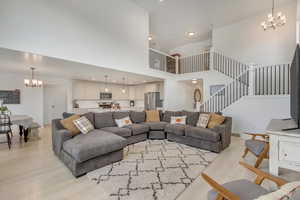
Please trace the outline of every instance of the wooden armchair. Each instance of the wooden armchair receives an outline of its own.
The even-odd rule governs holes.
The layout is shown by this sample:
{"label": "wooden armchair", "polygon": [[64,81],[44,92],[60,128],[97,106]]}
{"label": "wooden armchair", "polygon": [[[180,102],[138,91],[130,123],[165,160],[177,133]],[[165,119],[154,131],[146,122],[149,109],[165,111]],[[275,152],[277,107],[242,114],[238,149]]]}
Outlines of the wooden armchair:
{"label": "wooden armchair", "polygon": [[252,200],[261,196],[270,193],[261,186],[260,186],[265,179],[267,179],[277,184],[278,188],[287,183],[286,181],[280,178],[271,175],[258,169],[243,162],[240,162],[240,164],[257,175],[256,179],[255,179],[254,183],[250,181],[241,179],[242,180],[231,181],[233,182],[226,183],[222,185],[219,184],[207,175],[203,173],[202,174],[203,179],[213,188],[208,194],[208,200]]}
{"label": "wooden armchair", "polygon": [[[245,146],[246,146],[243,156],[244,159],[248,152],[250,152],[257,157],[256,163],[255,163],[254,167],[257,168],[258,168],[264,159],[269,159],[269,137],[267,134],[249,133],[245,133],[247,134],[251,136],[252,136],[252,138],[248,140],[245,141]],[[256,137],[260,137],[259,139]]]}

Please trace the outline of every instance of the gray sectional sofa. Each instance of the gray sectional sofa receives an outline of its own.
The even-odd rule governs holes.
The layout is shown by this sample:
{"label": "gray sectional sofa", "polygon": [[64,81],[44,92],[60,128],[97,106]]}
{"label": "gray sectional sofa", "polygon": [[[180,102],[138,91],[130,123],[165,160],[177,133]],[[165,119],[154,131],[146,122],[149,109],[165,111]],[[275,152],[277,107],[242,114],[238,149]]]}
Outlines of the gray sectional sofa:
{"label": "gray sectional sofa", "polygon": [[[52,141],[53,151],[70,170],[75,177],[81,176],[91,171],[111,163],[119,161],[123,159],[123,150],[127,145],[136,143],[150,139],[164,139],[215,152],[220,152],[229,146],[231,141],[231,131],[232,121],[231,117],[226,117],[225,122],[221,125],[211,129],[196,127],[200,112],[194,112],[180,111],[176,112],[168,111],[161,113],[161,122],[146,122],[146,116],[145,112],[131,112],[116,112],[94,113],[89,113],[83,114],[94,124],[95,130],[87,134],[80,134],[74,137],[71,136],[71,133],[62,126],[59,118],[52,121]],[[121,128],[117,127],[115,123],[115,119],[120,119],[129,116],[134,124]],[[178,125],[170,124],[171,116],[183,116],[187,116],[187,125]],[[63,116],[65,118],[73,114],[64,113]]]}

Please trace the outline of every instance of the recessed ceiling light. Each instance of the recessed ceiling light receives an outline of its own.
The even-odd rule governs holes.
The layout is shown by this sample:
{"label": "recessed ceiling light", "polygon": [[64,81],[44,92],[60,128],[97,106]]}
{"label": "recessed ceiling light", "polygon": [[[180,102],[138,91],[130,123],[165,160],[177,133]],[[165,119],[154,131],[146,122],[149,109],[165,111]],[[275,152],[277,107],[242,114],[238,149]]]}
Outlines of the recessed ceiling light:
{"label": "recessed ceiling light", "polygon": [[197,79],[192,79],[192,83],[195,84],[199,83],[198,82]]}
{"label": "recessed ceiling light", "polygon": [[160,0],[158,1],[163,2],[165,0]]}
{"label": "recessed ceiling light", "polygon": [[185,34],[189,37],[194,37],[198,34],[195,32],[188,32]]}

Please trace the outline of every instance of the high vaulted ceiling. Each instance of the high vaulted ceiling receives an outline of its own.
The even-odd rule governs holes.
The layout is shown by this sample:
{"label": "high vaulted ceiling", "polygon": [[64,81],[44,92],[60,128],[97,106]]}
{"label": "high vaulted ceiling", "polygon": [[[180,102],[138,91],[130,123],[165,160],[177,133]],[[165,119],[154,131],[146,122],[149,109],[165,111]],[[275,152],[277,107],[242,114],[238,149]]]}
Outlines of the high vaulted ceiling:
{"label": "high vaulted ceiling", "polygon": [[27,78],[30,78],[31,74],[30,67],[36,67],[36,75],[39,76],[52,77],[64,79],[72,79],[92,81],[101,82],[105,82],[105,75],[109,76],[108,77],[108,82],[116,84],[124,84],[123,78],[125,78],[125,84],[132,85],[154,82],[162,81],[162,79],[157,78],[149,76],[145,76],[138,74],[114,70],[90,65],[74,62],[60,59],[23,52],[0,48],[0,73],[11,73],[18,74],[22,75]]}
{"label": "high vaulted ceiling", "polygon": [[[179,46],[198,41],[209,39],[211,28],[223,26],[243,19],[260,12],[266,11],[266,15],[271,9],[272,5],[272,0],[161,0],[132,0],[140,6],[149,11],[150,17],[150,32],[154,38],[151,42],[154,47],[166,52]],[[292,2],[296,2],[296,0],[275,0],[275,7]],[[186,32],[198,32],[198,37],[193,39],[188,39],[185,35]]]}

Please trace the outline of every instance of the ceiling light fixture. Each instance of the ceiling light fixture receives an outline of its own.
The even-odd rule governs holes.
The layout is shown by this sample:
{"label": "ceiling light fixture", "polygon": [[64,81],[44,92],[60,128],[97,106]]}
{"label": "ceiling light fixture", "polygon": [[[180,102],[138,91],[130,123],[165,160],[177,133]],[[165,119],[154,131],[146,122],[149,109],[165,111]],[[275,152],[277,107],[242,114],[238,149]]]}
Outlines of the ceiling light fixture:
{"label": "ceiling light fixture", "polygon": [[192,83],[195,84],[199,83],[198,82],[197,79],[192,79]]}
{"label": "ceiling light fixture", "polygon": [[195,38],[197,35],[197,33],[195,32],[186,32],[186,36],[189,38]]}
{"label": "ceiling light fixture", "polygon": [[274,0],[272,0],[272,12],[269,14],[268,15],[267,20],[262,22],[261,24],[262,28],[266,31],[266,30],[271,28],[275,30],[278,27],[280,27],[286,24],[286,16],[284,15],[280,12],[278,12],[276,16],[274,13]]}
{"label": "ceiling light fixture", "polygon": [[148,38],[149,41],[152,41],[153,40],[153,36],[151,35],[149,35]]}
{"label": "ceiling light fixture", "polygon": [[108,80],[108,75],[105,75],[105,87],[104,91],[107,92],[109,92],[107,80]]}
{"label": "ceiling light fixture", "polygon": [[35,68],[33,67],[30,68],[31,72],[31,79],[24,79],[24,83],[25,87],[37,88],[41,88],[43,85],[43,81],[35,79],[34,74],[34,72]]}

